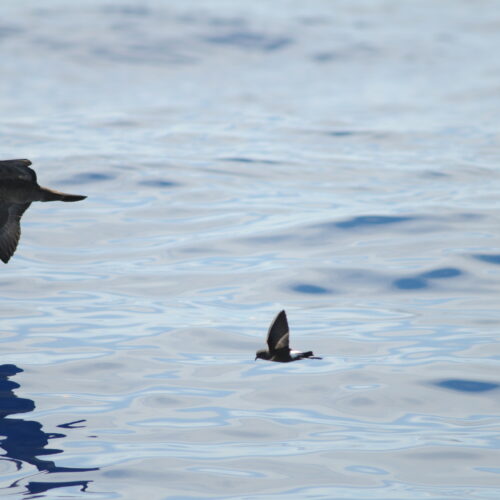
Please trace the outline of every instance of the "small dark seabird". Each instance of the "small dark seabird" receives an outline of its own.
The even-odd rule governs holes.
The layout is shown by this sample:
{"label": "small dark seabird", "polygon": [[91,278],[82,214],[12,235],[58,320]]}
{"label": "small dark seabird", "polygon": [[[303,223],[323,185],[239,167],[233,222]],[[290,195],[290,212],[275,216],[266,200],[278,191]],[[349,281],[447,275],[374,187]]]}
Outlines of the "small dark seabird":
{"label": "small dark seabird", "polygon": [[83,200],[87,196],[68,194],[49,189],[38,185],[35,171],[29,168],[31,161],[23,159],[0,161],[0,259],[6,264],[15,252],[20,236],[20,219],[33,201],[59,201],[71,202]]}
{"label": "small dark seabird", "polygon": [[267,338],[268,349],[261,349],[256,352],[256,360],[259,358],[272,361],[281,362],[289,362],[305,358],[316,359],[323,359],[319,357],[315,357],[312,351],[303,352],[289,349],[289,327],[285,311],[283,309],[276,317],[269,328]]}

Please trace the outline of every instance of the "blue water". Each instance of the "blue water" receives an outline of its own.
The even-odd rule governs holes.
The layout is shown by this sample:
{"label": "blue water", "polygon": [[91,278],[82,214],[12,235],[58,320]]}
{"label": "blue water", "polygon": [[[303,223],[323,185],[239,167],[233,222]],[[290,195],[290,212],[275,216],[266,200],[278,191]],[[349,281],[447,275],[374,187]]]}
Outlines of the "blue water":
{"label": "blue water", "polygon": [[[177,499],[212,498],[226,499],[447,500],[497,499],[500,495],[500,142],[499,45],[500,5],[493,0],[467,1],[332,0],[237,2],[227,1],[25,0],[3,4],[0,22],[0,158],[31,158],[41,185],[89,196],[80,203],[34,203],[22,220],[22,238],[13,259],[0,269],[0,449],[0,498]],[[287,309],[293,348],[313,351],[324,359],[282,364],[253,360],[275,313]]]}

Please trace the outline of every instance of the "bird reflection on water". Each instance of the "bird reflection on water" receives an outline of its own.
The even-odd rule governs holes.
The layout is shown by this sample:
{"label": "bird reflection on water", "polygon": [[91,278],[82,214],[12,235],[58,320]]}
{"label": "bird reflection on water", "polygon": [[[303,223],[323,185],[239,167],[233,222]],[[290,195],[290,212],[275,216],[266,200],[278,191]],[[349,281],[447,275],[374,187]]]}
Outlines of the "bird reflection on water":
{"label": "bird reflection on water", "polygon": [[[46,448],[50,439],[67,437],[61,433],[47,433],[42,430],[42,426],[38,421],[25,420],[17,418],[8,418],[9,415],[33,411],[35,407],[34,400],[17,397],[13,391],[21,386],[8,378],[24,370],[12,364],[0,365],[0,446],[6,452],[0,459],[12,461],[18,470],[22,469],[24,464],[30,464],[36,467],[40,472],[55,473],[62,473],[67,472],[76,473],[100,470],[97,468],[85,468],[59,467],[52,461],[40,459],[39,456],[59,454],[64,450]],[[56,488],[75,486],[80,486],[82,491],[86,490],[89,480],[79,480],[81,481],[35,482],[31,481],[25,485],[30,494],[39,493]],[[58,425],[62,428],[70,428],[80,421]],[[12,488],[19,487],[19,479],[6,488]]]}

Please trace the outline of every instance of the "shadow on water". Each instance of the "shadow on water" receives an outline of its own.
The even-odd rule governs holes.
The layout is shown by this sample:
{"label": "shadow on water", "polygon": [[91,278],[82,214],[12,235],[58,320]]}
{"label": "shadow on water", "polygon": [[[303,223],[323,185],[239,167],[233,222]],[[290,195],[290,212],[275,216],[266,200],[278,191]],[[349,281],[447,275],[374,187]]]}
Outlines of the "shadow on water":
{"label": "shadow on water", "polygon": [[[39,459],[39,456],[59,454],[64,450],[46,448],[50,439],[67,437],[61,433],[47,433],[42,430],[42,426],[39,422],[14,418],[8,418],[9,415],[33,411],[35,407],[34,401],[16,396],[13,391],[21,386],[8,378],[24,370],[12,364],[0,365],[0,446],[6,452],[0,458],[14,463],[17,470],[21,470],[26,463],[35,466],[40,472],[57,473],[69,472],[74,473],[100,470],[97,468],[85,468],[59,467],[52,461]],[[80,486],[82,492],[88,488],[89,479],[80,481],[52,482],[29,482],[26,486],[30,494],[39,493],[56,488],[75,486]],[[73,428],[73,425],[84,421],[60,424],[60,428]],[[8,488],[18,487],[19,480],[11,484]]]}
{"label": "shadow on water", "polygon": [[432,385],[446,389],[457,391],[470,393],[472,392],[476,393],[489,391],[494,390],[500,387],[500,385],[495,383],[489,382],[485,382],[462,379],[445,379],[432,382]]}

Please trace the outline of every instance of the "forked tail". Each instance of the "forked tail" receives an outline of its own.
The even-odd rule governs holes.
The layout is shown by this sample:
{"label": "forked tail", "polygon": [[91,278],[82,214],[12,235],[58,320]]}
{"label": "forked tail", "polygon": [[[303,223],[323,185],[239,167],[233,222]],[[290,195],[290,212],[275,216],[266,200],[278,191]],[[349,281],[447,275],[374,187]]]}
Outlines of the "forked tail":
{"label": "forked tail", "polygon": [[301,355],[302,358],[315,359],[322,359],[321,357],[315,356],[314,357],[313,351],[306,351],[308,352],[303,352]]}

